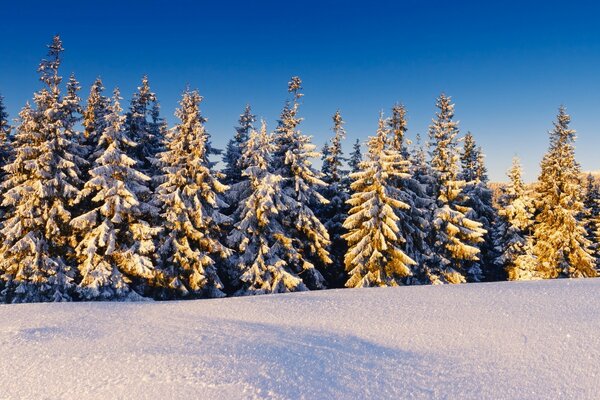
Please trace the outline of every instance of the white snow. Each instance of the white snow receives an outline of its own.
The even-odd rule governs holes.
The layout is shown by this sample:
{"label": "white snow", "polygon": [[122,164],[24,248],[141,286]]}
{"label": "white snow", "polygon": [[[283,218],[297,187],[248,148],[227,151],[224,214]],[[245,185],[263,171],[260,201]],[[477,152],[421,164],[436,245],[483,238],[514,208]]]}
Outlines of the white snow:
{"label": "white snow", "polygon": [[349,289],[225,299],[174,302],[29,304],[0,306],[0,398],[60,398],[75,399],[98,398],[195,398],[206,399],[233,398],[337,398],[354,399],[401,398],[500,399],[598,399],[600,380],[600,279],[590,279],[365,289]]}

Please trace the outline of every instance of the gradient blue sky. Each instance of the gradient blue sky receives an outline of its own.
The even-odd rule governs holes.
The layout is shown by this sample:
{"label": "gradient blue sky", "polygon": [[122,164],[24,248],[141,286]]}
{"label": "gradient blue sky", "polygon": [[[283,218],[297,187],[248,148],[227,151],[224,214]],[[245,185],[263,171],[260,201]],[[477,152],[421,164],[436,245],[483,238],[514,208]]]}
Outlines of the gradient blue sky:
{"label": "gradient blue sky", "polygon": [[305,90],[302,131],[312,135],[319,148],[330,135],[331,116],[339,107],[347,123],[347,151],[355,138],[365,139],[375,131],[379,110],[388,111],[397,100],[409,108],[409,135],[425,134],[434,112],[435,98],[443,91],[453,97],[463,133],[471,130],[485,151],[492,180],[502,180],[514,154],[522,158],[528,181],[537,177],[539,161],[547,147],[547,133],[560,103],[566,105],[578,132],[577,156],[585,170],[600,170],[600,48],[599,7],[592,2],[522,1],[244,1],[23,1],[9,0],[0,6],[0,88],[12,118],[39,87],[36,69],[53,34],[60,33],[65,49],[63,76],[75,72],[83,87],[82,97],[86,98],[94,78],[101,75],[108,90],[120,86],[126,104],[143,74],[147,74],[170,123],[180,94],[187,84],[200,90],[205,99],[203,109],[214,144],[222,147],[233,134],[233,127],[246,102],[273,127],[287,94],[286,85],[291,75],[301,75]]}

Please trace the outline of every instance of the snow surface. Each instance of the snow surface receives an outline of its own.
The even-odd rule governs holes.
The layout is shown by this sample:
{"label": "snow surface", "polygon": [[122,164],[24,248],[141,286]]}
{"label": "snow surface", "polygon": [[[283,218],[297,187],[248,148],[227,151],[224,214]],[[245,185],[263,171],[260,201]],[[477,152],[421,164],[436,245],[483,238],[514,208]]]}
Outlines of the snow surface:
{"label": "snow surface", "polygon": [[600,279],[591,279],[366,289],[351,289],[227,299],[173,302],[28,304],[0,305],[0,398],[198,398],[202,399],[289,398],[397,398],[534,399],[598,399],[600,385]]}

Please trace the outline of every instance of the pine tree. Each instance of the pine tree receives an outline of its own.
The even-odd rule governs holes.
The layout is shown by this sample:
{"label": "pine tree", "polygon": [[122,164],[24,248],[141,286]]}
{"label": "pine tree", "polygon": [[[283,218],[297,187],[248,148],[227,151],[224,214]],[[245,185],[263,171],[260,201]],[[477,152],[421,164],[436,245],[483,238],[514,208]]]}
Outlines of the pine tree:
{"label": "pine tree", "polygon": [[600,188],[592,174],[591,173],[587,175],[587,181],[585,195],[583,202],[584,207],[580,218],[583,222],[586,233],[586,237],[591,243],[590,249],[595,260],[596,268],[600,262],[600,244],[598,243],[600,239]]}
{"label": "pine tree", "polygon": [[403,250],[405,239],[398,230],[398,209],[409,210],[409,205],[399,200],[400,195],[394,184],[396,179],[407,178],[408,174],[401,172],[405,161],[399,153],[386,148],[386,141],[389,131],[383,118],[380,116],[377,134],[369,139],[367,160],[361,163],[361,171],[351,174],[353,195],[348,202],[351,207],[344,226],[349,232],[343,236],[348,242],[349,249],[345,257],[345,265],[350,277],[346,283],[346,287],[395,286],[401,283],[403,279],[412,274],[410,266],[416,264]]}
{"label": "pine tree", "polygon": [[7,285],[3,293],[10,302],[60,301],[72,299],[74,272],[65,259],[66,255],[72,253],[69,243],[71,235],[69,224],[71,217],[71,206],[79,192],[80,172],[76,166],[82,163],[73,150],[73,143],[68,131],[73,103],[62,101],[59,86],[62,81],[58,71],[61,61],[60,56],[63,50],[60,38],[56,35],[49,47],[48,59],[41,61],[39,70],[44,87],[34,95],[34,107],[26,105],[20,113],[20,120],[14,144],[15,150],[15,159],[4,168],[8,175],[2,186],[5,194],[2,205],[7,208],[2,234],[4,241],[0,250],[0,270]]}
{"label": "pine tree", "polygon": [[347,217],[348,207],[346,203],[349,198],[349,184],[348,173],[343,168],[343,160],[342,141],[346,135],[341,114],[338,109],[333,117],[333,138],[324,146],[322,158],[323,162],[321,171],[325,185],[319,192],[330,202],[317,209],[319,218],[327,229],[331,242],[330,253],[333,263],[320,271],[332,287],[342,287],[346,279],[344,268],[344,256],[347,250],[346,242],[342,236],[346,231],[342,225]]}
{"label": "pine tree", "polygon": [[96,78],[91,88],[86,107],[83,113],[83,123],[84,129],[82,143],[86,149],[89,156],[97,150],[99,139],[106,126],[106,116],[109,112],[110,104],[110,99],[103,95],[104,87],[100,78]]}
{"label": "pine tree", "polygon": [[466,216],[471,210],[465,203],[465,197],[463,190],[465,182],[458,179],[458,163],[459,159],[457,147],[458,123],[453,120],[454,114],[454,105],[449,97],[442,94],[437,100],[436,104],[438,111],[429,130],[431,145],[431,166],[435,179],[433,190],[436,202],[433,212],[433,225],[431,241],[434,257],[428,276],[429,280],[434,283],[460,283],[468,280],[479,281],[482,277],[482,272],[472,261],[478,261],[480,251],[477,245],[483,241],[483,235],[487,232],[482,228],[481,223],[472,220]]}
{"label": "pine tree", "polygon": [[429,250],[426,241],[429,229],[429,207],[431,202],[426,193],[426,188],[412,176],[410,155],[408,149],[409,142],[406,137],[407,128],[406,110],[403,105],[397,104],[392,109],[392,117],[387,121],[390,135],[386,143],[386,147],[390,155],[395,155],[400,161],[395,164],[400,174],[394,178],[392,182],[396,190],[397,199],[409,206],[405,209],[401,208],[396,210],[398,218],[399,235],[404,238],[404,252],[419,265],[413,269],[415,273],[413,279],[408,279],[405,283],[416,283],[422,279],[423,269]]}
{"label": "pine tree", "polygon": [[463,147],[460,154],[461,170],[460,178],[467,182],[463,190],[465,197],[465,205],[471,209],[466,215],[470,219],[481,223],[486,232],[483,237],[483,241],[478,246],[480,253],[479,260],[473,262],[469,268],[481,270],[487,281],[494,281],[505,280],[505,273],[504,268],[498,268],[496,261],[498,255],[493,244],[493,229],[496,224],[497,212],[493,205],[493,194],[488,184],[487,170],[485,166],[483,151],[477,146],[473,135],[469,132],[465,135]]}
{"label": "pine tree", "polygon": [[144,291],[147,282],[154,278],[153,256],[155,251],[154,238],[158,230],[152,227],[147,220],[149,215],[155,215],[157,211],[151,204],[145,203],[140,199],[149,197],[148,183],[150,178],[136,169],[137,161],[126,155],[127,148],[137,145],[128,137],[124,127],[124,118],[119,101],[120,95],[118,89],[114,91],[112,102],[105,118],[105,126],[99,138],[97,151],[92,155],[93,163],[89,178],[77,200],[79,202],[89,198],[94,208],[71,220],[71,224],[81,238],[75,250],[81,279],[78,289],[80,296],[85,299],[137,299]]}
{"label": "pine tree", "polygon": [[539,212],[536,219],[535,230],[535,242],[534,252],[539,261],[541,276],[545,278],[568,277],[590,277],[598,275],[590,251],[591,242],[586,238],[585,226],[576,218],[583,209],[583,193],[580,180],[580,167],[575,158],[574,149],[575,131],[568,127],[571,120],[564,107],[560,107],[554,127],[550,134],[550,148],[543,158],[537,191],[538,195],[537,199]]}
{"label": "pine tree", "polygon": [[4,103],[4,99],[0,94],[0,168],[4,167],[11,159],[12,152],[11,143],[10,145],[12,128],[9,122],[8,117]]}
{"label": "pine tree", "polygon": [[289,83],[288,90],[293,96],[292,101],[286,103],[281,115],[274,139],[276,146],[273,159],[274,173],[282,178],[281,189],[295,203],[288,207],[284,222],[285,235],[290,239],[286,246],[288,253],[285,260],[297,273],[301,273],[304,282],[311,289],[319,289],[325,286],[324,278],[317,268],[323,268],[332,262],[328,250],[330,243],[327,230],[315,215],[315,210],[328,201],[317,191],[325,185],[316,170],[312,167],[310,159],[319,156],[310,138],[299,131],[298,126],[302,120],[298,116],[301,94],[301,80],[297,77],[293,77]]}
{"label": "pine tree", "polygon": [[421,136],[417,133],[415,143],[410,154],[410,172],[412,179],[410,180],[412,189],[415,195],[414,204],[414,212],[417,218],[415,223],[424,238],[419,237],[418,244],[410,256],[418,263],[413,269],[414,273],[414,280],[423,284],[432,283],[432,277],[438,278],[431,273],[434,258],[429,239],[432,234],[432,220],[433,210],[436,204],[432,191],[435,181],[432,170],[427,161],[426,152],[421,142]]}
{"label": "pine tree", "polygon": [[401,104],[395,104],[392,109],[392,114],[388,121],[391,137],[389,141],[390,147],[400,152],[404,159],[409,159],[408,145],[410,144],[406,137],[407,128],[406,108]]}
{"label": "pine tree", "polygon": [[162,183],[157,189],[156,197],[161,209],[165,229],[159,251],[162,261],[162,278],[167,286],[179,292],[181,296],[193,295],[211,297],[224,297],[223,286],[217,272],[216,262],[232,254],[230,250],[219,241],[223,225],[229,219],[219,212],[226,205],[221,198],[227,187],[220,182],[218,178],[210,168],[207,153],[208,134],[205,129],[199,107],[202,98],[197,91],[185,91],[176,114],[180,121],[168,134],[166,139],[166,151],[159,154],[159,164],[163,170]]}
{"label": "pine tree", "polygon": [[260,132],[252,130],[244,146],[241,158],[243,163],[247,167],[243,174],[247,178],[250,185],[250,192],[235,213],[235,221],[234,228],[228,238],[228,242],[237,251],[231,262],[235,270],[234,286],[237,287],[236,295],[245,295],[301,291],[308,289],[299,275],[296,266],[288,262],[290,251],[294,251],[293,238],[286,235],[285,219],[290,207],[295,205],[295,201],[282,190],[282,177],[270,172],[272,161],[271,155],[275,148],[273,137],[267,134],[266,126],[263,122]]}
{"label": "pine tree", "polygon": [[161,130],[157,130],[152,124],[153,119],[158,121],[158,113],[153,117],[152,113],[155,105],[157,102],[156,94],[151,91],[147,76],[143,76],[141,85],[133,96],[129,109],[126,115],[125,129],[128,135],[137,145],[130,148],[131,152],[130,156],[140,162],[139,169],[143,172],[151,176],[157,172],[157,168],[153,165],[156,155],[161,151],[162,147],[163,137],[161,137]]}
{"label": "pine tree", "polygon": [[350,173],[355,173],[359,171],[360,169],[360,163],[362,162],[362,158],[361,145],[359,139],[356,139],[356,140],[353,146],[353,150],[348,160],[348,164],[350,168]]}
{"label": "pine tree", "polygon": [[508,173],[510,180],[508,186],[504,188],[498,202],[500,207],[497,226],[494,232],[494,244],[498,255],[495,262],[498,267],[505,269],[509,280],[529,280],[538,278],[537,261],[533,255],[533,239],[532,235],[534,219],[533,213],[534,209],[533,199],[528,196],[522,177],[522,172],[519,160],[515,157],[511,168]]}
{"label": "pine tree", "polygon": [[231,186],[243,180],[242,174],[246,167],[240,163],[242,153],[245,143],[248,139],[250,133],[254,128],[253,124],[256,120],[256,116],[252,114],[250,105],[246,105],[244,112],[239,116],[239,125],[235,128],[236,132],[235,136],[228,143],[224,157],[225,167],[223,171],[225,175],[224,183]]}

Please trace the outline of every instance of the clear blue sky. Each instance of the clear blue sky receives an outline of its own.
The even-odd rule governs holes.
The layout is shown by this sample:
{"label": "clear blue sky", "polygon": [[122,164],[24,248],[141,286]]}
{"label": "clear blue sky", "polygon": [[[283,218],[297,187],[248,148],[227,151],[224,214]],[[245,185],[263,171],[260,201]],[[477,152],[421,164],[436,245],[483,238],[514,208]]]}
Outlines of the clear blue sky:
{"label": "clear blue sky", "polygon": [[290,75],[300,75],[304,82],[303,128],[320,147],[330,134],[331,116],[338,107],[347,122],[348,138],[346,150],[355,138],[366,139],[375,129],[379,110],[388,111],[395,102],[402,101],[409,110],[409,136],[427,133],[437,95],[443,91],[453,97],[463,133],[470,129],[485,151],[492,180],[502,180],[514,154],[522,158],[528,180],[537,177],[539,161],[547,146],[547,133],[559,105],[564,103],[573,117],[573,127],[578,130],[577,156],[585,170],[600,169],[600,48],[599,7],[590,2],[570,1],[388,1],[177,1],[8,1],[0,5],[0,88],[12,118],[39,86],[36,69],[53,34],[60,33],[64,43],[63,77],[74,71],[84,87],[82,97],[86,98],[92,81],[99,74],[109,90],[118,85],[127,102],[143,74],[147,74],[170,123],[181,91],[189,84],[205,97],[203,108],[214,143],[221,147],[233,133],[233,127],[246,102],[273,127],[287,94],[286,85]]}

